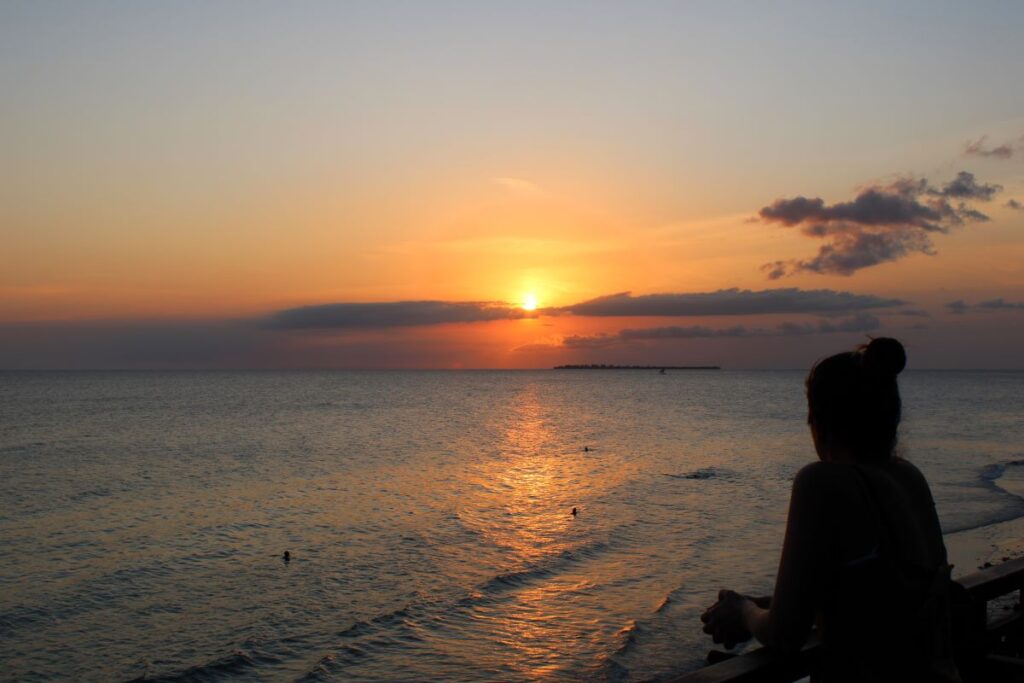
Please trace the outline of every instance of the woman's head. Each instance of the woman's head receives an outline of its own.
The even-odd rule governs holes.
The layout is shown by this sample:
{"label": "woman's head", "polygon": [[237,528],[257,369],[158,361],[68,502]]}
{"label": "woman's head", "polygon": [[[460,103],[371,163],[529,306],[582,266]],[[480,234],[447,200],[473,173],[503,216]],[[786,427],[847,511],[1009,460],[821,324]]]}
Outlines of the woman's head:
{"label": "woman's head", "polygon": [[834,355],[819,361],[811,370],[806,381],[809,414],[808,420],[813,432],[819,455],[842,453],[859,460],[885,460],[891,457],[896,444],[898,426],[901,418],[901,403],[896,378],[906,365],[906,356],[902,344],[893,338],[877,338],[855,350]]}

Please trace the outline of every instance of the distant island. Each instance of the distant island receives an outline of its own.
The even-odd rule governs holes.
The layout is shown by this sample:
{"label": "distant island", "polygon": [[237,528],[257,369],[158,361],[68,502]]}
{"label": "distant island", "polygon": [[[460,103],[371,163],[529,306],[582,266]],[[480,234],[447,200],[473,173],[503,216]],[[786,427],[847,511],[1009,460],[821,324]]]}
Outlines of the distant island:
{"label": "distant island", "polygon": [[602,364],[573,364],[556,366],[552,369],[559,370],[657,370],[661,371],[666,370],[720,370],[721,366],[672,366],[650,365],[624,365]]}

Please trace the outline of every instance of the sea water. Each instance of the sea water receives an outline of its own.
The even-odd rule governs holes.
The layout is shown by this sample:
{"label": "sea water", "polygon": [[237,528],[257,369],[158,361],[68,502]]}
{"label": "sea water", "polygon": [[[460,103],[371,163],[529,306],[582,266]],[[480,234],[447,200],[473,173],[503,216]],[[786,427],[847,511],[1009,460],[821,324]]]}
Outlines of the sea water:
{"label": "sea water", "polygon": [[[700,666],[710,643],[700,631],[699,615],[721,587],[769,593],[778,557],[792,476],[814,456],[806,424],[803,372],[670,371],[402,372],[0,373],[0,678],[12,680],[392,680],[415,681],[638,680],[670,676]],[[901,378],[905,409],[900,448],[929,478],[947,533],[1024,515],[1020,484],[1024,447],[1024,373],[907,371]]]}

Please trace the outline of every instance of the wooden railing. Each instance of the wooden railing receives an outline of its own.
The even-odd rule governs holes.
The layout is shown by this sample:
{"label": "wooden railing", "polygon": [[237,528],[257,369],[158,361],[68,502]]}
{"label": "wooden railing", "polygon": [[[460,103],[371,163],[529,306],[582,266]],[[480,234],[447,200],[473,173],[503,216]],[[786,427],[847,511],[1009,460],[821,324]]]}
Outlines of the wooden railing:
{"label": "wooden railing", "polygon": [[[963,589],[955,615],[954,632],[957,649],[957,663],[965,682],[982,681],[1024,681],[1024,613],[1021,609],[1024,587],[1024,558],[1005,562],[962,577],[954,581]],[[797,654],[787,656],[777,655],[767,648],[760,648],[746,654],[717,661],[699,670],[671,679],[671,683],[752,683],[797,681],[813,672],[821,653],[820,644],[813,638]],[[1016,598],[1001,605],[1002,611],[992,608],[989,603],[1018,591]],[[709,662],[728,655],[711,652]]]}

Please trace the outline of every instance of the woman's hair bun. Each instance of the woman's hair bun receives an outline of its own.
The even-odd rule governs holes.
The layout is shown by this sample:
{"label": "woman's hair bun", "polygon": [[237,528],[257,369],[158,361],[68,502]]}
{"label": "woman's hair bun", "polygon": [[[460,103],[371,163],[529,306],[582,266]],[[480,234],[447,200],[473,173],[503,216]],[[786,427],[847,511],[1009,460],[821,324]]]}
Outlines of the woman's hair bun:
{"label": "woman's hair bun", "polygon": [[890,376],[894,378],[906,367],[906,355],[903,345],[896,339],[884,337],[873,338],[863,349],[863,361],[865,368],[880,376]]}

